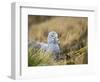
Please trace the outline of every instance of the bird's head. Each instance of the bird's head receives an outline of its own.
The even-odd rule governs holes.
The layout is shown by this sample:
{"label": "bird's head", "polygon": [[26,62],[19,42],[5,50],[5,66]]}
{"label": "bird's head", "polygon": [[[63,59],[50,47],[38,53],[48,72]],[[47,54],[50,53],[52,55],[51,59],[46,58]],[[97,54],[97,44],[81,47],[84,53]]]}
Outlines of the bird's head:
{"label": "bird's head", "polygon": [[54,31],[52,31],[48,33],[48,43],[59,44],[60,44],[60,42],[58,38],[58,34]]}

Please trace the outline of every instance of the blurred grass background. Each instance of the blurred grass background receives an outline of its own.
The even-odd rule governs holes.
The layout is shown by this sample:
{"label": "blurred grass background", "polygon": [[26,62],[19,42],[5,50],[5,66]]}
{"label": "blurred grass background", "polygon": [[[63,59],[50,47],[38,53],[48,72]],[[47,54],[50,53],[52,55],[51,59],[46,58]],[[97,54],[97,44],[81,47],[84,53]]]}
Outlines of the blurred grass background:
{"label": "blurred grass background", "polygon": [[[52,31],[56,31],[58,33],[60,41],[60,49],[61,47],[60,59],[57,61],[53,60],[53,58],[46,54],[47,55],[43,55],[43,52],[40,51],[33,48],[29,48],[28,51],[29,49],[28,56],[28,65],[30,66],[47,65],[62,65],[69,64],[67,65],[76,64],[87,64],[88,62],[88,45],[87,47],[88,43],[87,39],[88,37],[88,18],[86,17],[77,17],[61,16],[39,16],[29,15],[28,18],[28,42],[30,43],[34,41],[43,42],[47,42],[47,40],[48,32]],[[43,56],[42,58],[40,57]],[[33,45],[35,45],[34,43]],[[40,62],[39,60],[40,58]]]}

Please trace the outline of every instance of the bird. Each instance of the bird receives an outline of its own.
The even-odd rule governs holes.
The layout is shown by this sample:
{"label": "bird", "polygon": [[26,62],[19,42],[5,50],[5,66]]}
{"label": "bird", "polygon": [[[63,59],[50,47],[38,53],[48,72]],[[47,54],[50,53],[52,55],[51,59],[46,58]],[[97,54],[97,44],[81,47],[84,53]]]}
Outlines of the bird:
{"label": "bird", "polygon": [[39,48],[45,52],[47,53],[51,53],[53,55],[54,59],[58,59],[59,57],[60,52],[60,48],[59,43],[60,45],[60,40],[58,38],[58,33],[54,31],[50,31],[48,34],[47,41],[47,43],[41,42],[35,42],[35,46],[33,47],[38,48]]}

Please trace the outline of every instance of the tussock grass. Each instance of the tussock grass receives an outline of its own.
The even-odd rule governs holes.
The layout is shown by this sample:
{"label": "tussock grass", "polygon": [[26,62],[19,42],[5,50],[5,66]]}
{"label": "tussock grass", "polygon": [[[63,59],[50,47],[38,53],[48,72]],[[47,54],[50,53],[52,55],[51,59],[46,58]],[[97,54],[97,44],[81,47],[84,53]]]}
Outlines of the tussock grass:
{"label": "tussock grass", "polygon": [[36,66],[40,65],[38,66],[49,65],[54,65],[55,63],[55,62],[51,54],[50,53],[46,53],[39,49],[34,49],[36,48],[32,49],[34,48],[29,48],[28,55],[28,65],[31,66]]}

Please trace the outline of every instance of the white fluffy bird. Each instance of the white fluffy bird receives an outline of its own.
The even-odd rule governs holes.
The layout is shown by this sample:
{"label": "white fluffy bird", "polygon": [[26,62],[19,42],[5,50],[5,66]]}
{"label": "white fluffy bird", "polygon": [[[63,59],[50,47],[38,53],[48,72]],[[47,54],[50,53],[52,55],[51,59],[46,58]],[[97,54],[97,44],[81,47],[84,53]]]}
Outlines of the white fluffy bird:
{"label": "white fluffy bird", "polygon": [[38,47],[42,50],[46,52],[49,52],[53,54],[56,60],[58,58],[60,53],[60,49],[59,44],[60,42],[58,38],[58,34],[54,31],[52,31],[48,33],[47,42],[48,43],[38,42],[35,44],[39,46]]}

